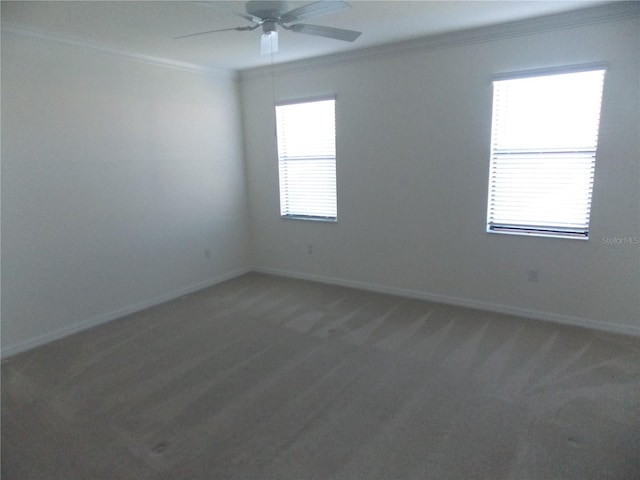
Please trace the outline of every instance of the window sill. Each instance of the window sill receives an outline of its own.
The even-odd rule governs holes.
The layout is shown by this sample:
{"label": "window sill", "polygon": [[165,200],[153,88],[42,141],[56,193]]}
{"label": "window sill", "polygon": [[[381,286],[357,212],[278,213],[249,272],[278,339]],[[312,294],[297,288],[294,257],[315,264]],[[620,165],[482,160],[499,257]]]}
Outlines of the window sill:
{"label": "window sill", "polygon": [[561,239],[584,240],[588,240],[589,238],[588,234],[586,235],[575,233],[565,233],[554,231],[531,230],[523,229],[494,229],[488,228],[486,231],[491,234],[497,234],[518,236],[535,237],[557,238]]}
{"label": "window sill", "polygon": [[333,217],[320,217],[316,216],[296,215],[281,215],[281,218],[287,220],[299,220],[316,222],[333,223],[337,223],[337,218]]}

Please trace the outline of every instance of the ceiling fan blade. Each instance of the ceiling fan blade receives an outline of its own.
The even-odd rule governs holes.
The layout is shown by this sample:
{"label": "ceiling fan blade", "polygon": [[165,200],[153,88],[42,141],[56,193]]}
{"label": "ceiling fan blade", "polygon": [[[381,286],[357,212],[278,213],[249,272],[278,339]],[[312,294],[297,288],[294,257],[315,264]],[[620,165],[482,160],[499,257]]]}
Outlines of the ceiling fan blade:
{"label": "ceiling fan blade", "polygon": [[281,15],[280,19],[282,23],[289,23],[303,19],[323,15],[350,8],[350,6],[345,2],[341,0],[320,0],[294,9]]}
{"label": "ceiling fan blade", "polygon": [[179,39],[196,36],[219,32],[236,30],[237,31],[248,31],[256,29],[259,25],[253,26],[235,27],[229,28],[219,29],[201,32],[184,35],[173,37],[173,39]]}
{"label": "ceiling fan blade", "polygon": [[261,55],[266,55],[278,52],[278,31],[270,31],[262,34],[261,39]]}
{"label": "ceiling fan blade", "polygon": [[260,25],[264,22],[261,18],[251,15],[247,14],[236,13],[236,15],[246,19],[251,22]]}
{"label": "ceiling fan blade", "polygon": [[343,41],[353,42],[360,36],[362,32],[325,26],[305,24],[296,24],[289,27],[285,27],[289,30],[299,33],[325,37]]}

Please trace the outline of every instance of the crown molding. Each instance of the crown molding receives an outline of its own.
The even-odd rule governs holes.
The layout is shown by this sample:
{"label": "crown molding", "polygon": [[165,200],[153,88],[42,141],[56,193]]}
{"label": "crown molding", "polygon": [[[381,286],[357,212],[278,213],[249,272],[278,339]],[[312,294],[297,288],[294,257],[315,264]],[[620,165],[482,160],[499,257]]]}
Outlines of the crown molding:
{"label": "crown molding", "polygon": [[209,74],[229,78],[237,78],[238,72],[232,70],[228,70],[183,62],[160,57],[153,56],[116,48],[103,44],[75,37],[57,34],[7,23],[2,23],[2,35],[8,34],[18,37],[29,38],[44,43],[57,45],[90,51],[104,55],[118,57],[138,62],[165,68],[169,68],[194,73]]}
{"label": "crown molding", "polygon": [[240,70],[240,80],[326,68],[366,61],[455,47],[530,35],[568,28],[573,28],[640,17],[640,1],[623,1],[600,6],[495,25],[441,34],[378,46],[268,66]]}
{"label": "crown molding", "polygon": [[612,3],[589,8],[496,25],[441,34],[410,40],[279,64],[246,69],[238,71],[188,63],[117,48],[75,37],[57,34],[8,23],[2,23],[2,35],[10,35],[29,38],[40,42],[87,50],[104,55],[113,56],[161,67],[242,80],[289,73],[312,70],[417,53],[530,35],[551,31],[635,18],[640,16],[640,2],[631,0]]}

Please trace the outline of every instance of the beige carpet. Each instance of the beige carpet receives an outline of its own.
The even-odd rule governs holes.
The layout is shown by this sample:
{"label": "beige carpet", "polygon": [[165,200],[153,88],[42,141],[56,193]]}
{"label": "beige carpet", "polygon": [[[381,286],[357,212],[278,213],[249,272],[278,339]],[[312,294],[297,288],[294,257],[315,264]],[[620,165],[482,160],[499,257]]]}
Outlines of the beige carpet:
{"label": "beige carpet", "polygon": [[640,338],[627,337],[342,288],[255,274],[250,274],[8,359],[2,366],[2,479],[180,479],[624,479],[640,479]]}

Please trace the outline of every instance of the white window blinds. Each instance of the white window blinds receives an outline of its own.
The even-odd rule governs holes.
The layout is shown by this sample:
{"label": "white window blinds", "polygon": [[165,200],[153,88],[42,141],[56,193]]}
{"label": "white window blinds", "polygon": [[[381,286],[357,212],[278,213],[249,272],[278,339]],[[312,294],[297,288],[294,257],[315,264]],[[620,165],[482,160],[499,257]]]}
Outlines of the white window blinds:
{"label": "white window blinds", "polygon": [[494,81],[492,140],[488,206],[488,231],[581,238],[588,238],[591,202],[604,76],[604,69],[592,70]]}
{"label": "white window blinds", "polygon": [[277,136],[280,190],[280,203],[281,215],[285,217],[335,221],[337,216],[336,181],[335,114],[335,99],[280,105],[276,106]]}

